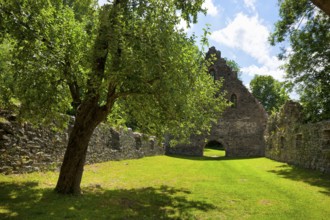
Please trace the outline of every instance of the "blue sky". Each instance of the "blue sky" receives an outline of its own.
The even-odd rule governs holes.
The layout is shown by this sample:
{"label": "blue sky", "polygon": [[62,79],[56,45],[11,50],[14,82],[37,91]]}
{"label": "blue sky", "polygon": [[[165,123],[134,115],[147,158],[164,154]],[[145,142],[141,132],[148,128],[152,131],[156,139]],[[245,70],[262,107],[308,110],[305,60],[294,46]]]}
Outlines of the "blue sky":
{"label": "blue sky", "polygon": [[[284,71],[279,68],[283,63],[276,58],[280,48],[270,46],[267,39],[273,29],[274,24],[279,18],[277,0],[205,0],[203,7],[208,10],[207,16],[200,13],[197,24],[192,24],[188,30],[183,22],[179,25],[189,34],[195,33],[195,35],[200,36],[203,34],[203,29],[209,23],[211,35],[209,37],[209,42],[210,46],[214,46],[221,51],[222,56],[236,61],[240,67],[242,74],[241,78],[244,84],[248,87],[250,81],[255,74],[262,75],[271,75],[276,79],[282,81],[284,77]],[[107,0],[99,0],[99,4],[104,4]]]}

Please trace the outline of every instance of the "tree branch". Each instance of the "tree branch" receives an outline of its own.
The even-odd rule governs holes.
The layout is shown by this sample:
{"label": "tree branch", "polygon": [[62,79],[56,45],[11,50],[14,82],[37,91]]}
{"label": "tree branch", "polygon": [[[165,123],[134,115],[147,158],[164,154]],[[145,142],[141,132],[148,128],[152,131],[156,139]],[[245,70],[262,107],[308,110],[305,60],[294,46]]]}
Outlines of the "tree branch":
{"label": "tree branch", "polygon": [[81,99],[79,91],[80,91],[79,85],[78,84],[76,78],[73,77],[71,69],[71,64],[69,59],[68,54],[66,54],[64,63],[62,63],[64,67],[63,68],[63,74],[66,79],[73,101],[72,103],[72,107],[76,110],[81,103]]}
{"label": "tree branch", "polygon": [[110,82],[108,86],[107,100],[105,105],[104,107],[107,112],[109,112],[111,109],[115,101],[118,97],[116,94],[116,86],[115,84]]}
{"label": "tree branch", "polygon": [[76,81],[72,81],[74,82],[68,82],[68,85],[70,90],[71,96],[73,100],[72,107],[73,105],[74,109],[78,109],[76,108],[81,104],[81,100],[79,92],[79,87]]}

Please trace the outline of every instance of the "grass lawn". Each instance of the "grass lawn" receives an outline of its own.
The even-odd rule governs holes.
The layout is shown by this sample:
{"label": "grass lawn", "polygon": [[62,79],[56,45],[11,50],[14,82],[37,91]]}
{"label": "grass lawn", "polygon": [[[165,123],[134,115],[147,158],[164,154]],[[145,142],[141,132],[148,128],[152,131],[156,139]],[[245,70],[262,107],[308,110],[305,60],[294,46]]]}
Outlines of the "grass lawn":
{"label": "grass lawn", "polygon": [[130,219],[264,219],[326,219],[330,219],[330,176],[321,174],[317,172],[300,169],[264,158],[242,159],[228,159],[221,156],[222,152],[211,150],[207,150],[204,157],[180,157],[158,156],[134,160],[114,161],[86,166],[82,184],[84,194],[78,197],[57,195],[53,191],[58,176],[58,172],[37,173],[18,175],[0,175],[0,219],[10,218],[17,219]]}

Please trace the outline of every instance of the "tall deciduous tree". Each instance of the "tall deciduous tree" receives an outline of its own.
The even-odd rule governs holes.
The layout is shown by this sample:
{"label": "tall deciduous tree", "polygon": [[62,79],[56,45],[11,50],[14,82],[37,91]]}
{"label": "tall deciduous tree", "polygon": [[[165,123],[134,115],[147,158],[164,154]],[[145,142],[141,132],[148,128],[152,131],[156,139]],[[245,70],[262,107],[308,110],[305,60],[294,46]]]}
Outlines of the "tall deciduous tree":
{"label": "tall deciduous tree", "polygon": [[330,119],[330,97],[329,93],[330,89],[330,17],[318,9],[308,0],[297,1],[291,0],[280,0],[280,14],[281,20],[275,24],[275,30],[270,37],[270,41],[273,45],[288,39],[291,45],[291,50],[281,52],[280,58],[285,59],[286,63],[284,67],[286,71],[288,81],[297,88],[301,96],[301,102],[309,119],[315,121],[326,119]]}
{"label": "tall deciduous tree", "polygon": [[46,122],[71,108],[75,111],[75,120],[68,143],[56,188],[57,192],[64,194],[79,194],[81,182],[88,144],[91,136],[97,125],[109,117],[111,122],[122,115],[123,108],[128,109],[140,128],[161,138],[165,132],[182,137],[189,136],[190,132],[204,131],[209,129],[211,121],[216,119],[226,106],[223,96],[215,96],[221,85],[212,81],[204,64],[204,58],[194,44],[194,40],[175,28],[179,21],[177,11],[181,11],[181,16],[188,21],[196,21],[197,13],[201,10],[202,0],[170,0],[166,1],[150,0],[115,0],[98,9],[93,0],[75,1],[41,0],[37,1],[27,0],[0,0],[0,14],[1,40],[8,36],[15,41],[13,53],[14,75],[17,84],[15,93],[22,104],[21,112],[27,117],[32,117]]}
{"label": "tall deciduous tree", "polygon": [[251,91],[255,98],[257,98],[261,103],[269,114],[274,111],[278,111],[281,106],[287,101],[289,97],[286,91],[284,84],[276,80],[271,76],[263,76],[257,75],[251,80],[250,85]]}

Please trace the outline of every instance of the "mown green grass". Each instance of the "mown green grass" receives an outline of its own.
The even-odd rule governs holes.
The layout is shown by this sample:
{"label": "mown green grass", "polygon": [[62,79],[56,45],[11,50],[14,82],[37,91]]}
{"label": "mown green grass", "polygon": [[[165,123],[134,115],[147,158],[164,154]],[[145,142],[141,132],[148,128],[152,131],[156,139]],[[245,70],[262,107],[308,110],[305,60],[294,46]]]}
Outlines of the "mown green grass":
{"label": "mown green grass", "polygon": [[321,174],[317,172],[297,168],[264,158],[242,159],[230,159],[223,157],[223,152],[212,150],[207,150],[204,157],[180,157],[158,156],[134,160],[114,161],[86,166],[82,184],[83,195],[78,197],[57,195],[53,191],[58,176],[58,172],[37,173],[18,175],[0,176],[0,219],[6,218],[23,219],[166,219],[297,219],[330,219],[330,176]]}

